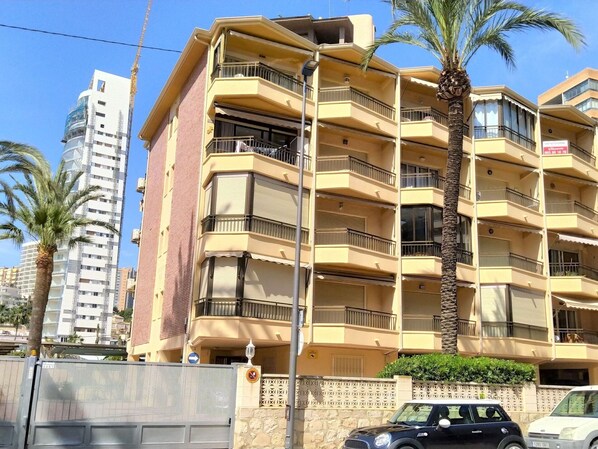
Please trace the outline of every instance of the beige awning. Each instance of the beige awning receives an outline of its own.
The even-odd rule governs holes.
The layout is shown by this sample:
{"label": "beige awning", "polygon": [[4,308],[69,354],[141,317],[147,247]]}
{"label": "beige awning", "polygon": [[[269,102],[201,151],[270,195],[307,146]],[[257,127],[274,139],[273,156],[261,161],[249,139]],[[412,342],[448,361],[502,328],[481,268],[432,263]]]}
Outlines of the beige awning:
{"label": "beige awning", "polygon": [[344,282],[358,284],[362,284],[377,285],[387,287],[395,287],[395,280],[390,278],[385,279],[381,278],[361,276],[353,276],[333,273],[323,272],[314,272],[315,276],[317,280],[323,280]]}
{"label": "beige awning", "polygon": [[559,296],[553,295],[554,298],[563,303],[566,307],[571,308],[585,310],[598,311],[598,301],[588,300],[576,300],[565,298]]}
{"label": "beige awning", "polygon": [[558,234],[558,239],[562,241],[591,245],[592,246],[598,246],[598,239],[587,238],[562,234]]}
{"label": "beige awning", "polygon": [[[262,122],[270,125],[299,130],[301,129],[301,122],[290,117],[287,118],[283,116],[276,117],[260,113],[256,111],[242,109],[221,104],[215,106],[215,112],[219,114],[252,121]],[[306,124],[306,131],[309,131],[310,125],[309,120]]]}
{"label": "beige awning", "polygon": [[[402,281],[425,282],[441,283],[441,278],[439,277],[413,276],[411,275],[403,275],[401,278]],[[458,287],[471,288],[475,289],[476,287],[475,283],[471,283],[464,281],[457,281],[456,283]]]}
{"label": "beige awning", "polygon": [[[269,256],[259,254],[251,253],[250,255],[252,259],[257,260],[284,265],[291,266],[295,266],[294,260],[289,259],[285,259]],[[300,263],[300,268],[310,268],[309,264],[305,263]]]}
{"label": "beige awning", "polygon": [[413,77],[407,77],[407,80],[417,84],[436,89],[437,89],[439,84],[428,81]]}
{"label": "beige awning", "polygon": [[524,226],[513,224],[505,222],[498,222],[490,220],[485,220],[481,219],[477,221],[479,225],[483,225],[507,229],[516,230],[520,232],[526,232],[534,234],[541,235],[543,231],[540,229],[532,228]]}

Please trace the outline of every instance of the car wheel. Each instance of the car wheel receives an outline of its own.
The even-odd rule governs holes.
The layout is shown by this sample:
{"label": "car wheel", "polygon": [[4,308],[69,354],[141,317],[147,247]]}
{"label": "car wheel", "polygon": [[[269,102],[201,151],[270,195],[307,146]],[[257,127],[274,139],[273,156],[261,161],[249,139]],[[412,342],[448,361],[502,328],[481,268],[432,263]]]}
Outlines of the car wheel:
{"label": "car wheel", "polygon": [[513,443],[509,443],[502,449],[523,449],[523,447],[522,445],[518,443],[512,442]]}
{"label": "car wheel", "polygon": [[589,449],[598,449],[598,439],[595,440],[590,443]]}

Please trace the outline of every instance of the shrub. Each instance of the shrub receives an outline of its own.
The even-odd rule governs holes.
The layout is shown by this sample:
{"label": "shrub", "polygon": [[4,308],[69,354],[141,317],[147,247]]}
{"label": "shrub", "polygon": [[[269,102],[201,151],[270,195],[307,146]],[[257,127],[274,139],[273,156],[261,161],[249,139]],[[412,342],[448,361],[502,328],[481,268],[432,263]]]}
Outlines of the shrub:
{"label": "shrub", "polygon": [[391,378],[396,375],[405,376],[411,376],[414,380],[425,381],[470,382],[493,384],[520,384],[526,382],[531,382],[535,380],[535,370],[533,365],[509,360],[497,359],[486,357],[465,357],[457,355],[437,354],[424,354],[426,355],[403,356],[387,365],[376,376],[380,378]]}

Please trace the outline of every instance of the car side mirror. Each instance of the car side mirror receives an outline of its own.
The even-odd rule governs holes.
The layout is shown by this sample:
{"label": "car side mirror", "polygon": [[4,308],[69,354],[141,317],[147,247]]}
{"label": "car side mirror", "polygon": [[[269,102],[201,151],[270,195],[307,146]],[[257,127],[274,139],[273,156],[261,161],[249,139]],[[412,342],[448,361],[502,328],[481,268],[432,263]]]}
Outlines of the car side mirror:
{"label": "car side mirror", "polygon": [[450,420],[444,418],[439,420],[438,425],[439,428],[445,429],[449,428],[451,424]]}

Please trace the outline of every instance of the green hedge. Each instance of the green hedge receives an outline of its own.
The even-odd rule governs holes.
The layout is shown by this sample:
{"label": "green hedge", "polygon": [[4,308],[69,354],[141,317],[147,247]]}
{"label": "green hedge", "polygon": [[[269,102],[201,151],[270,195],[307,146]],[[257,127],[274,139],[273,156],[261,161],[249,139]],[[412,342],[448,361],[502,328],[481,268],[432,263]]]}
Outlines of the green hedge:
{"label": "green hedge", "polygon": [[496,384],[518,384],[534,381],[536,373],[533,364],[521,363],[510,360],[497,359],[485,357],[465,357],[456,355],[436,354],[424,354],[426,355],[403,356],[387,365],[376,376],[380,378],[391,378],[396,375],[405,376],[411,376],[414,380],[425,381],[470,382]]}

